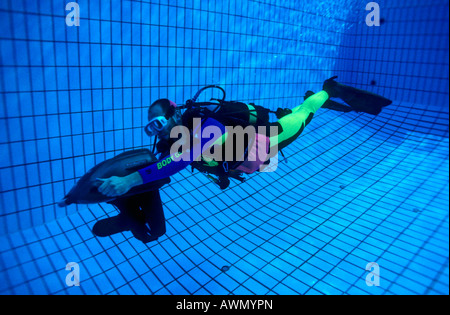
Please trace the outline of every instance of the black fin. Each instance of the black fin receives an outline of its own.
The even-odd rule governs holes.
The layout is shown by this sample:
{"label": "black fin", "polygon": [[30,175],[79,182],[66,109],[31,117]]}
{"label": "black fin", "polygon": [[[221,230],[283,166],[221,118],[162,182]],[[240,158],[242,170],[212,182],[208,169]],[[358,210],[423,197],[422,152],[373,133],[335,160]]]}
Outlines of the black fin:
{"label": "black fin", "polygon": [[374,93],[349,86],[337,82],[334,80],[338,77],[332,77],[324,82],[323,89],[328,93],[330,97],[334,97],[342,99],[345,103],[352,107],[353,110],[357,112],[363,112],[375,115],[379,114],[381,112],[382,108],[392,104],[392,101],[384,97]]}
{"label": "black fin", "polygon": [[[352,110],[352,108],[350,107],[337,102],[329,99],[320,107],[330,109],[335,111],[346,112],[351,112]],[[315,94],[315,93],[311,91],[307,91],[305,94],[304,98],[305,100],[309,98],[311,96]]]}

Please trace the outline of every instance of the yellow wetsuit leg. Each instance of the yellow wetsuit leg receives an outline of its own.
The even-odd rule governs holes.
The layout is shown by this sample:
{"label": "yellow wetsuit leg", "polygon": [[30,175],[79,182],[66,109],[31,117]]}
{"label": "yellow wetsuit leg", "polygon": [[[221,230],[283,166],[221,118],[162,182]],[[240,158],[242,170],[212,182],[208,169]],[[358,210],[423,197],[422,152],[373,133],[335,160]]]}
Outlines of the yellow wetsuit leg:
{"label": "yellow wetsuit leg", "polygon": [[282,130],[279,134],[270,137],[270,141],[271,153],[274,146],[278,146],[278,150],[282,149],[295,140],[301,133],[305,127],[311,120],[315,112],[330,98],[326,91],[321,91],[311,96],[300,105],[292,109],[292,113],[280,118],[277,123],[281,126]]}

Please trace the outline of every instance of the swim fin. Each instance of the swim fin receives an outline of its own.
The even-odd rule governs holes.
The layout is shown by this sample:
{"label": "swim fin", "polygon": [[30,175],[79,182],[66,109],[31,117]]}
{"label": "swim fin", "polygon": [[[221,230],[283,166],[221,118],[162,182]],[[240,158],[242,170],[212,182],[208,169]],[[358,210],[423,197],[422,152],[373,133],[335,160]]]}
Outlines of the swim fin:
{"label": "swim fin", "polygon": [[323,90],[327,92],[331,98],[340,98],[347,104],[356,112],[363,112],[375,115],[379,114],[381,112],[382,108],[392,104],[392,101],[384,97],[374,93],[352,87],[336,82],[337,75],[324,82],[323,86]]}
{"label": "swim fin", "polygon": [[[346,112],[351,112],[352,110],[352,108],[350,107],[337,102],[330,99],[329,99],[320,107],[330,109],[335,111]],[[315,93],[311,91],[307,91],[305,94],[304,99],[305,100],[309,98],[311,96],[315,94]]]}
{"label": "swim fin", "polygon": [[144,243],[157,240],[161,235],[152,235],[150,232],[143,219],[140,220],[134,216],[120,212],[118,215],[100,220],[95,223],[92,229],[93,234],[98,237],[104,237],[128,231],[132,232],[133,236]]}

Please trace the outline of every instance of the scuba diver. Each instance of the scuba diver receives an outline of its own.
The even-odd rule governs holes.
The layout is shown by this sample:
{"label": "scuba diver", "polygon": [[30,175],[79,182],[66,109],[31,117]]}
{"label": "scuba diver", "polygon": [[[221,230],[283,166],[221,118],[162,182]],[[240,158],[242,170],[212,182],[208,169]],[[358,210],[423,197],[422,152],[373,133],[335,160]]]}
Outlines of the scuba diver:
{"label": "scuba diver", "polygon": [[[165,233],[165,221],[159,191],[120,198],[133,187],[172,176],[189,165],[203,173],[222,189],[228,188],[231,178],[241,182],[245,180],[244,175],[264,170],[274,156],[298,137],[309,123],[318,109],[323,108],[344,112],[354,111],[377,115],[381,112],[382,108],[393,103],[388,99],[376,94],[339,83],[332,77],[324,82],[322,91],[315,93],[310,91],[306,92],[303,103],[291,109],[279,108],[274,112],[261,106],[233,101],[225,101],[225,91],[216,85],[207,86],[199,90],[196,95],[182,106],[178,106],[168,99],[159,99],[152,103],[148,111],[148,123],[145,128],[146,135],[156,137],[152,148],[160,155],[157,161],[129,175],[121,177],[115,176],[99,179],[103,182],[97,190],[108,197],[118,197],[112,202],[123,214],[127,213],[134,217],[139,217],[147,223],[147,240],[154,240]],[[250,126],[258,128],[256,133],[246,134],[243,140],[244,153],[226,155],[227,152],[236,151],[236,137],[228,131],[230,126],[244,128]],[[198,96],[207,88],[217,88],[223,92],[223,99],[212,99],[208,102],[196,102]],[[190,131],[188,138],[177,138],[170,134],[177,128]],[[275,123],[269,121],[269,113],[274,113],[278,119]],[[331,98],[341,99],[346,105],[331,100]],[[221,132],[207,132],[213,130]]]}

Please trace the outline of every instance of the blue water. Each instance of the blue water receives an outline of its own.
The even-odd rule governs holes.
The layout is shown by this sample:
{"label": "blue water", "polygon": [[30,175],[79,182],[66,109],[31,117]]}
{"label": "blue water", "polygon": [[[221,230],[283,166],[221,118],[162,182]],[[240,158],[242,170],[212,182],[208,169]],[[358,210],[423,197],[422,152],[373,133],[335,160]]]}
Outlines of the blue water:
{"label": "blue water", "polygon": [[[354,0],[327,1],[139,1],[79,0],[81,26],[66,26],[66,1],[2,0],[0,8],[0,294],[449,294],[449,253],[449,92],[448,1],[378,1],[383,22],[379,28],[365,25],[366,2]],[[320,109],[299,138],[287,148],[276,172],[254,174],[243,184],[234,182],[223,192],[202,175],[185,170],[172,177],[172,182],[161,190],[168,233],[156,242],[143,244],[128,231],[99,239],[90,232],[96,221],[117,215],[117,209],[107,204],[58,208],[56,204],[81,176],[94,165],[127,150],[150,147],[150,139],[143,134],[147,108],[155,99],[167,97],[181,104],[206,84],[218,84],[226,90],[228,99],[252,102],[273,109],[300,105],[306,90],[320,91],[323,80],[338,74],[340,82],[383,95],[395,101],[378,116]],[[68,262],[79,264],[80,286],[67,286]],[[368,286],[366,264],[374,262],[379,266],[379,286]]]}

